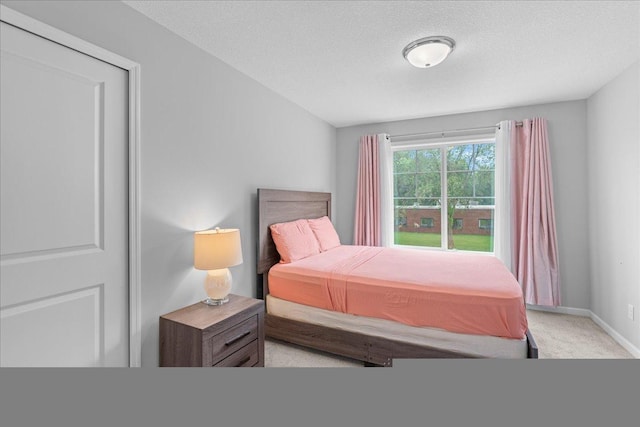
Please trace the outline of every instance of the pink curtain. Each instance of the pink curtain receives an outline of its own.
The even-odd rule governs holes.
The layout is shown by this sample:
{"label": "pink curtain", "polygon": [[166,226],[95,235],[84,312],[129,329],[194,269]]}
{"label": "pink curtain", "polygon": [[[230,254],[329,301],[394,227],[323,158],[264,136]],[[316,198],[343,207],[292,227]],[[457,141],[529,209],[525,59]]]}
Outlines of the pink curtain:
{"label": "pink curtain", "polygon": [[553,198],[552,178],[546,120],[542,118],[526,119],[521,127],[515,127],[515,138],[511,138],[511,173],[512,257],[512,269],[523,289],[526,304],[553,306],[560,306],[557,239]]}
{"label": "pink curtain", "polygon": [[381,246],[381,219],[380,198],[379,149],[377,135],[365,135],[360,139],[359,150],[358,177],[357,186],[354,228],[354,245]]}

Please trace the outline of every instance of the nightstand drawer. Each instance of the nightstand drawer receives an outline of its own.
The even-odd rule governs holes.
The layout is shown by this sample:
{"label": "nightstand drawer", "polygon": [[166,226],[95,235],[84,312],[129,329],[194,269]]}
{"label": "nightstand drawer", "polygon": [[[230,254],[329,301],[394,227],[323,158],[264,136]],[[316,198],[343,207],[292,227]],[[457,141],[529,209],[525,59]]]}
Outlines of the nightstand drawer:
{"label": "nightstand drawer", "polygon": [[211,338],[212,362],[215,365],[219,361],[227,357],[249,343],[257,339],[258,323],[258,317],[255,315],[240,323]]}
{"label": "nightstand drawer", "polygon": [[251,367],[255,365],[258,361],[258,341],[253,341],[236,352],[214,365],[214,367]]}

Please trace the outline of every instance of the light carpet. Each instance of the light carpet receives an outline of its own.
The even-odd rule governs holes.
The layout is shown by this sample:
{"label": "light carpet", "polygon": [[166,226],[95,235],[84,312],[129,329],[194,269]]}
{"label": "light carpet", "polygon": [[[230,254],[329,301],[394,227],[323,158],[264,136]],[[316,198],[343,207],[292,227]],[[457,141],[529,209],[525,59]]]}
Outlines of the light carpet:
{"label": "light carpet", "polygon": [[[618,343],[590,318],[586,317],[533,310],[527,310],[529,327],[538,345],[540,359],[633,359],[632,355]],[[265,367],[363,367],[362,362],[337,356],[268,338],[265,341]]]}

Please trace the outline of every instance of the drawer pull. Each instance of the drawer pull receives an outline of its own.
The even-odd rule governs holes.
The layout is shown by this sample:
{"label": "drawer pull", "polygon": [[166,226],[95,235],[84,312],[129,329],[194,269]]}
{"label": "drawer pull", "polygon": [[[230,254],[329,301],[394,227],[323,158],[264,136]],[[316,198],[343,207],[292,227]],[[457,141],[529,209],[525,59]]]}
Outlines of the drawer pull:
{"label": "drawer pull", "polygon": [[238,367],[244,366],[243,365],[251,360],[251,358],[252,357],[248,356],[235,366]]}
{"label": "drawer pull", "polygon": [[247,336],[251,333],[251,331],[247,331],[225,342],[226,347],[227,346],[231,345],[236,342]]}

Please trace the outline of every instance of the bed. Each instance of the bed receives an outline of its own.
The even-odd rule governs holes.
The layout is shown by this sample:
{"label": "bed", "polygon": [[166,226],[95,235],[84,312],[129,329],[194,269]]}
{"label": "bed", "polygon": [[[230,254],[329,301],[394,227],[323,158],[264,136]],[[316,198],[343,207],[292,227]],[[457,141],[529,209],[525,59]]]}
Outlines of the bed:
{"label": "bed", "polygon": [[[538,348],[528,326],[520,289],[515,279],[496,258],[487,255],[394,248],[386,248],[332,244],[328,251],[322,248],[312,255],[286,262],[273,239],[282,245],[277,226],[303,221],[317,222],[331,218],[331,193],[268,189],[257,190],[258,202],[258,250],[257,259],[258,293],[265,301],[265,332],[268,337],[362,361],[367,366],[392,366],[395,359],[442,358],[538,358]],[[411,264],[431,265],[429,286],[424,286]]]}

